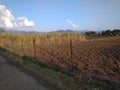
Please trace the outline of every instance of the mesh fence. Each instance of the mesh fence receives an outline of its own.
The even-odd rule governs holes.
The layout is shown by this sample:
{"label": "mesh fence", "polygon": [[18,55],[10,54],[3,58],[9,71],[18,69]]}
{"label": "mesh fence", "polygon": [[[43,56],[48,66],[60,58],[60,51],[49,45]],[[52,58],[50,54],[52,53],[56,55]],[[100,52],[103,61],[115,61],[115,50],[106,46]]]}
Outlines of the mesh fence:
{"label": "mesh fence", "polygon": [[65,37],[61,39],[58,39],[61,37],[59,37],[48,39],[45,42],[45,37],[35,38],[34,39],[32,38],[27,41],[23,40],[16,40],[15,42],[5,39],[2,41],[1,39],[1,46],[9,50],[22,56],[25,55],[29,57],[35,58],[38,60],[45,62],[49,64],[54,64],[72,71],[78,75],[83,74],[94,76],[102,78],[110,79],[118,81],[120,81],[120,37],[104,38],[97,38],[93,39],[81,40],[80,41],[79,36],[76,35],[77,38],[69,37]]}

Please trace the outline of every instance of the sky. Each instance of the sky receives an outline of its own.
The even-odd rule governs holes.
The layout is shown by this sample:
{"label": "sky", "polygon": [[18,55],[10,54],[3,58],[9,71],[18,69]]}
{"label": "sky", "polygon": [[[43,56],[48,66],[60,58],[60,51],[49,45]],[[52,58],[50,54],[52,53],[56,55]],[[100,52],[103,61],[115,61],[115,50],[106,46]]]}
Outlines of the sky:
{"label": "sky", "polygon": [[116,29],[120,29],[120,0],[0,0],[0,27],[9,28],[7,29],[24,30],[35,30],[45,32],[53,31],[58,30],[65,30],[69,29],[82,31],[85,30],[93,30],[100,31],[98,30]]}

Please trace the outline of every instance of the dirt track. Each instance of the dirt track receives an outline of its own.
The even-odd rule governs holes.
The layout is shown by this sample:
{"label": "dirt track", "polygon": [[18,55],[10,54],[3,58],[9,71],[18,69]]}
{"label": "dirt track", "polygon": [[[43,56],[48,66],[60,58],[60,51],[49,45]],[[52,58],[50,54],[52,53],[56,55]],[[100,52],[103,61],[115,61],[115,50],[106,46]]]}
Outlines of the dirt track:
{"label": "dirt track", "polygon": [[6,62],[5,57],[4,59],[1,55],[0,57],[0,90],[48,90],[47,88],[41,85],[33,78],[25,73],[21,71],[15,67],[10,65]]}

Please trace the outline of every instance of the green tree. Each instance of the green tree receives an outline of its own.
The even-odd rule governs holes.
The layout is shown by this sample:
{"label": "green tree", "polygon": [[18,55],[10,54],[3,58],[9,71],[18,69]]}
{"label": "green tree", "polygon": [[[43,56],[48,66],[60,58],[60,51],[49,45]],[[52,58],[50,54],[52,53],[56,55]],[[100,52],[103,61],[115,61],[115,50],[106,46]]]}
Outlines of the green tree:
{"label": "green tree", "polygon": [[96,36],[98,34],[94,31],[89,31],[91,32],[85,32],[86,35],[91,36]]}
{"label": "green tree", "polygon": [[106,36],[111,36],[112,34],[111,30],[106,30],[105,33]]}
{"label": "green tree", "polygon": [[120,37],[120,29],[115,29],[112,31],[112,35],[117,36],[119,35]]}

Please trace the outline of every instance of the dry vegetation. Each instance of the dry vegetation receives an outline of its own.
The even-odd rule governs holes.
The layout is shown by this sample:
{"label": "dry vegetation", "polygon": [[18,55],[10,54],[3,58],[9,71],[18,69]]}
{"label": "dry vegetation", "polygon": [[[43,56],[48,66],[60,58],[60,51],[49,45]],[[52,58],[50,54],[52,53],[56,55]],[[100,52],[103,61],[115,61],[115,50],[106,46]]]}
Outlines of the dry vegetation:
{"label": "dry vegetation", "polygon": [[[15,35],[3,33],[0,36],[1,47],[3,47],[9,50],[21,55],[25,55],[30,57],[34,57],[41,61],[51,64],[57,65],[61,67],[63,67],[69,70],[71,70],[71,66],[73,63],[73,69],[76,74],[77,72],[77,75],[85,75],[90,76],[101,79],[102,80],[110,80],[108,81],[119,83],[120,81],[120,38],[119,36],[103,37],[96,37],[88,39],[87,39],[85,35],[81,34],[69,33],[61,33],[41,34],[27,34],[21,35],[23,34],[17,34]],[[71,56],[70,41],[70,37],[72,41],[72,57]],[[34,43],[33,41],[33,37],[35,41]],[[72,63],[71,64],[71,60],[72,58]]]}

